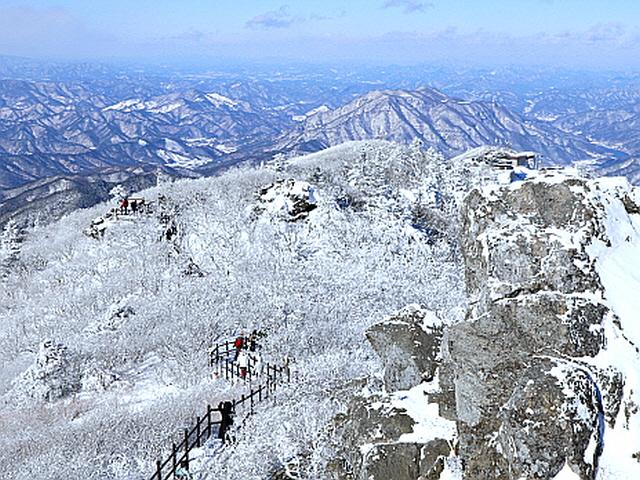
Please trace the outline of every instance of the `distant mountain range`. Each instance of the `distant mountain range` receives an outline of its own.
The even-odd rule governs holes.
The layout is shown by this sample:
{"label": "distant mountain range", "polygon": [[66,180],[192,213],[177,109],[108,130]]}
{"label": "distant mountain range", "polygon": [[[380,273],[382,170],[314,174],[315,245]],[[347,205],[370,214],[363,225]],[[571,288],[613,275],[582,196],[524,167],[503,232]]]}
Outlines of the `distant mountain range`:
{"label": "distant mountain range", "polygon": [[153,165],[192,169],[211,163],[225,163],[229,154],[246,150],[248,146],[280,134],[279,116],[264,112],[255,112],[247,103],[234,101],[216,93],[207,93],[190,90],[183,93],[174,93],[142,99],[134,98],[118,102],[99,94],[95,94],[83,87],[63,84],[4,80],[0,84],[0,188],[8,188],[52,175],[89,174],[105,168]]}
{"label": "distant mountain range", "polygon": [[[544,88],[554,77],[535,77],[517,84],[526,74],[485,72],[481,76],[460,72],[446,74],[438,71],[369,72],[284,70],[280,71],[182,74],[178,72],[112,71],[103,66],[75,65],[67,69],[59,65],[48,69],[20,59],[0,63],[0,134],[0,216],[16,208],[15,188],[25,188],[43,192],[43,185],[69,177],[80,191],[98,183],[79,180],[85,175],[95,179],[118,170],[134,175],[138,168],[168,168],[174,175],[211,174],[236,163],[266,161],[279,153],[292,154],[316,151],[350,140],[385,139],[407,144],[416,139],[451,156],[482,145],[495,145],[539,152],[547,164],[566,164],[576,161],[587,161],[603,174],[623,174],[640,183],[640,80],[599,78],[593,87],[581,85],[579,76],[557,78],[561,88]],[[423,76],[439,85],[441,89],[415,88]]]}
{"label": "distant mountain range", "polygon": [[590,160],[606,159],[625,160],[628,156],[623,153],[561,130],[547,123],[527,120],[493,102],[469,101],[452,98],[437,90],[425,88],[414,91],[375,91],[358,98],[344,106],[332,111],[321,111],[307,118],[302,125],[290,132],[278,145],[280,149],[306,152],[318,150],[348,141],[375,138],[405,143],[417,138],[427,146],[433,147],[448,155],[456,155],[475,147],[486,145],[509,146],[518,150],[530,150],[541,154],[546,162],[552,164],[567,164],[577,160]]}

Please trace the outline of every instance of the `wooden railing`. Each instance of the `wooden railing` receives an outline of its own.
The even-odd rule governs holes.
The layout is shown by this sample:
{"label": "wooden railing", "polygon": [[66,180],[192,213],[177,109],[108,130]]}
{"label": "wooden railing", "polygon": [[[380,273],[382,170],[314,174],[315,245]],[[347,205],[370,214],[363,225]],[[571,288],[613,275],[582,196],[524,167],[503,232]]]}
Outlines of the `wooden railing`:
{"label": "wooden railing", "polygon": [[[218,378],[223,378],[227,380],[237,379],[251,385],[255,379],[261,380],[259,384],[251,387],[248,394],[243,394],[238,398],[230,400],[233,417],[241,409],[248,409],[247,416],[252,415],[257,404],[274,397],[277,386],[284,382],[290,382],[292,377],[289,365],[279,366],[268,363],[263,364],[250,357],[244,376],[239,366],[231,358],[237,353],[232,342],[226,342],[217,345],[210,350],[210,367],[214,368]],[[180,444],[172,443],[171,452],[164,461],[160,460],[156,461],[156,470],[149,480],[166,480],[176,478],[176,470],[181,467],[188,471],[191,451],[202,446],[212,435],[214,431],[218,434],[222,421],[211,419],[214,412],[222,415],[221,408],[208,405],[205,415],[197,417],[194,426],[190,429],[184,429]]]}
{"label": "wooden railing", "polygon": [[222,421],[213,421],[211,418],[213,412],[218,412],[221,410],[217,408],[213,409],[210,404],[207,407],[207,414],[203,417],[197,417],[196,425],[190,430],[188,428],[184,430],[183,440],[180,444],[172,443],[172,452],[163,463],[160,459],[156,463],[156,471],[151,478],[153,480],[165,480],[175,478],[176,471],[180,465],[185,465],[188,470],[190,452],[195,448],[201,447],[211,436],[214,425],[219,425]]}

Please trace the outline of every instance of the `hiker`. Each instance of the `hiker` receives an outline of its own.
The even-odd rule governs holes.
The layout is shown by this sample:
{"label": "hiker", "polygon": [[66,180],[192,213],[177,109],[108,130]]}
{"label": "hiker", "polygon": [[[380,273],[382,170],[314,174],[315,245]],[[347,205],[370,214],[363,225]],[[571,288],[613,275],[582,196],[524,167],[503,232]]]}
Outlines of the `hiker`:
{"label": "hiker", "polygon": [[256,351],[257,345],[258,331],[254,329],[252,333],[250,335],[248,339],[248,347],[249,351],[254,352]]}
{"label": "hiker", "polygon": [[244,335],[242,332],[241,335],[235,339],[234,343],[234,347],[236,350],[234,361],[237,361],[240,352],[245,346],[245,340]]}
{"label": "hiker", "polygon": [[138,203],[136,200],[132,200],[131,203],[131,208],[132,214],[136,214],[138,210]]}
{"label": "hiker", "polygon": [[127,198],[124,198],[121,202],[121,213],[127,215],[128,213],[129,202]]}
{"label": "hiker", "polygon": [[256,352],[251,352],[249,355],[250,372],[252,377],[257,374],[257,375],[261,375],[262,365],[262,359],[260,353]]}
{"label": "hiker", "polygon": [[193,477],[189,471],[188,466],[189,468],[188,461],[186,460],[182,460],[179,467],[175,470],[175,477],[180,479],[189,480],[193,480]]}
{"label": "hiker", "polygon": [[218,408],[220,412],[221,416],[220,429],[219,427],[218,438],[225,444],[227,440],[227,433],[231,425],[233,425],[233,405],[229,400],[224,402],[220,402]]}
{"label": "hiker", "polygon": [[249,366],[249,356],[246,351],[243,350],[238,353],[237,361],[239,370],[239,375],[242,379],[246,378],[247,373]]}

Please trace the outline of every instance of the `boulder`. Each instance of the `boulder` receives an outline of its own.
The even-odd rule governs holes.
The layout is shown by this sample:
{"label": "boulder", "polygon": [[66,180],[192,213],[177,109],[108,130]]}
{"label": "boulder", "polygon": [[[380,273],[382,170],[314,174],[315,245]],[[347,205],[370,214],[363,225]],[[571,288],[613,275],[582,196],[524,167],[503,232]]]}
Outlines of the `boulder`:
{"label": "boulder", "polygon": [[384,381],[386,390],[390,392],[409,389],[425,380],[429,381],[433,379],[439,362],[439,356],[442,333],[442,324],[432,312],[418,305],[410,305],[369,328],[366,333],[367,338],[376,352],[382,360],[384,367]]}
{"label": "boulder", "polygon": [[370,480],[385,480],[389,479],[400,480],[416,480],[420,474],[419,472],[420,462],[420,445],[411,443],[394,443],[390,444],[379,444],[372,448],[365,457],[362,472],[359,478]]}

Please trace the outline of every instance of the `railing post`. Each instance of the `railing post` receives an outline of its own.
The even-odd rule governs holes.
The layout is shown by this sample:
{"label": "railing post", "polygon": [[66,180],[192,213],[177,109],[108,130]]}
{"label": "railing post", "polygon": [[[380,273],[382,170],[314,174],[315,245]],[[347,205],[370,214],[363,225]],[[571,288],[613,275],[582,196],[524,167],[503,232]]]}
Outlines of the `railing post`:
{"label": "railing post", "polygon": [[211,436],[212,425],[211,418],[212,408],[210,404],[208,404],[207,407],[207,438],[210,438]]}
{"label": "railing post", "polygon": [[186,469],[189,470],[189,454],[190,450],[189,445],[189,432],[188,428],[184,428],[185,444],[185,459]]}
{"label": "railing post", "polygon": [[262,402],[262,395],[263,385],[260,385],[259,389],[258,390],[258,401],[259,403]]}
{"label": "railing post", "polygon": [[250,409],[252,415],[254,412],[254,395],[255,393],[253,389],[251,389],[250,394]]}
{"label": "railing post", "polygon": [[196,424],[196,445],[198,448],[202,445],[200,444],[201,426],[201,417],[197,416],[196,419],[197,423]]}
{"label": "railing post", "polygon": [[172,443],[172,464],[174,474],[177,468],[177,448],[175,443]]}
{"label": "railing post", "polygon": [[157,460],[156,463],[156,475],[158,480],[162,480],[162,465],[161,460]]}
{"label": "railing post", "polygon": [[287,382],[290,383],[291,381],[291,372],[289,366],[289,365],[286,366],[287,378]]}

